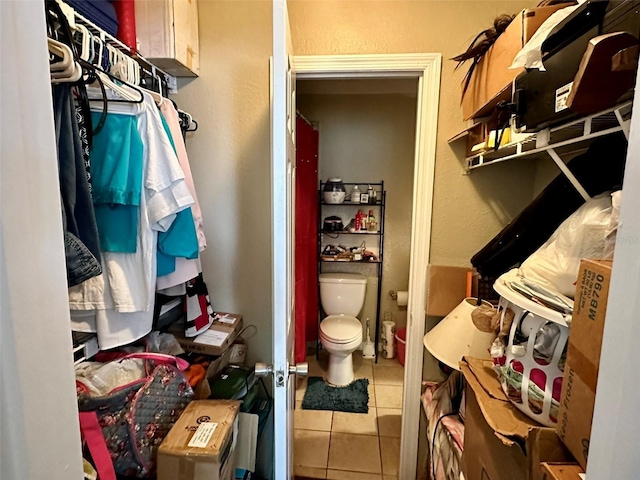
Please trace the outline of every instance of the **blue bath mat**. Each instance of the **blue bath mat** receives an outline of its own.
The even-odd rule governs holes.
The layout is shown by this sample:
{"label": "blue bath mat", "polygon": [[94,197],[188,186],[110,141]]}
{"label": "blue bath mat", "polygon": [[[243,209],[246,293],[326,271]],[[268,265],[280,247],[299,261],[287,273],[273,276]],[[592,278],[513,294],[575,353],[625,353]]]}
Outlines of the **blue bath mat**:
{"label": "blue bath mat", "polygon": [[305,394],[302,403],[302,408],[312,410],[322,410],[337,411],[353,413],[368,413],[368,405],[369,399],[368,390],[369,380],[365,378],[356,380],[347,386],[341,387],[332,386],[328,384],[320,377],[309,377]]}

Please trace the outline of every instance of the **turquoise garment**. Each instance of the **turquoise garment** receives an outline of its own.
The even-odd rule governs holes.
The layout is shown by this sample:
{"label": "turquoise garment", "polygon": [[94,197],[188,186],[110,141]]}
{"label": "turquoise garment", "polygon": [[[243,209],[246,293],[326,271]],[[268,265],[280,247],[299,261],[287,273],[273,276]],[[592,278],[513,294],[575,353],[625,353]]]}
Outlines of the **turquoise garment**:
{"label": "turquoise garment", "polygon": [[[137,128],[137,118],[131,115],[108,113],[102,128],[94,137],[90,156],[92,179],[92,194],[101,250],[111,252],[136,253],[140,202],[142,191],[144,146]],[[92,123],[97,126],[102,113],[92,112]]]}
{"label": "turquoise garment", "polygon": [[[176,258],[181,257],[189,259],[194,259],[198,258],[199,248],[196,229],[191,208],[188,208],[177,213],[176,218],[167,231],[158,233],[157,272],[157,276],[167,275],[175,271]],[[160,114],[164,129],[175,152],[176,148],[168,125],[162,113]]]}

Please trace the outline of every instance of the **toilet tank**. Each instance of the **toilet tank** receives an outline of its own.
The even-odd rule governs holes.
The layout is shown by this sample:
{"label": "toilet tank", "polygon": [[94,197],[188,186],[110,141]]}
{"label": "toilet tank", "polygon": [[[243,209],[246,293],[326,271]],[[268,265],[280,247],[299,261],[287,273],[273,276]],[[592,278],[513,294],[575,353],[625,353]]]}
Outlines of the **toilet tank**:
{"label": "toilet tank", "polygon": [[324,273],[319,275],[320,293],[320,297],[323,310],[328,315],[346,315],[357,316],[362,308],[364,303],[367,280],[365,276],[358,274],[334,273]]}

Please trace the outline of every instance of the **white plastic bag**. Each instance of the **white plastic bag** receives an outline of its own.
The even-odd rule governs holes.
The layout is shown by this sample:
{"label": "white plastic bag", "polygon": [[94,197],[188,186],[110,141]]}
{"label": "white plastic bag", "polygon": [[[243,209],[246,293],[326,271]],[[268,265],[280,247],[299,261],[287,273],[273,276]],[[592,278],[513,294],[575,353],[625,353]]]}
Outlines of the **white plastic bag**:
{"label": "white plastic bag", "polygon": [[617,239],[617,233],[622,197],[622,191],[620,190],[612,193],[612,211],[608,228],[606,234],[605,247],[602,259],[612,259],[613,257],[615,246]]}
{"label": "white plastic bag", "polygon": [[578,274],[581,258],[603,258],[605,250],[605,241],[610,225],[612,206],[610,193],[605,193],[589,200],[562,223],[547,242],[522,263],[519,273],[529,280],[541,286],[572,298],[575,296],[575,284]]}
{"label": "white plastic bag", "polygon": [[[537,69],[544,72],[545,70],[542,60],[542,53],[541,49],[544,42],[555,27],[577,9],[579,5],[562,8],[555,12],[539,27],[531,38],[519,52],[515,57],[510,69],[524,68],[533,69]],[[583,0],[578,3],[583,3]]]}

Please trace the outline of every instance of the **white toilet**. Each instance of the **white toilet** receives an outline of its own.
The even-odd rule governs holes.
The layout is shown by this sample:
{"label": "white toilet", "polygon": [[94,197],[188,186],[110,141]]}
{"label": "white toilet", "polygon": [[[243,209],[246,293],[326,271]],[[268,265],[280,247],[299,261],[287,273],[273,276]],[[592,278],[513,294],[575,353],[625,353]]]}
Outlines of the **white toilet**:
{"label": "white toilet", "polygon": [[323,310],[328,316],[321,321],[319,336],[322,345],[329,352],[329,366],[326,381],[332,385],[341,386],[347,385],[354,380],[352,353],[361,345],[363,337],[362,324],[356,317],[362,308],[364,302],[367,280],[365,276],[357,274],[331,273],[319,274],[320,292],[320,297]]}

